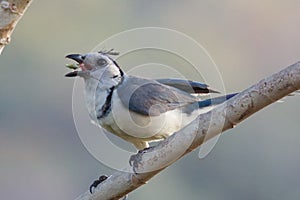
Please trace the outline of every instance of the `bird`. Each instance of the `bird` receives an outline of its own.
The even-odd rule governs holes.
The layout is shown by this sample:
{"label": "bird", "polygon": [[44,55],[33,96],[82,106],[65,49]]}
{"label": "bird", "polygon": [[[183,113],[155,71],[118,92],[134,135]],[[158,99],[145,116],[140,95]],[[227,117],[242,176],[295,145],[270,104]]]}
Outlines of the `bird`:
{"label": "bird", "polygon": [[65,57],[76,62],[76,65],[68,65],[73,70],[65,75],[67,77],[80,77],[84,79],[85,100],[87,109],[91,120],[100,127],[132,144],[139,150],[148,149],[150,143],[166,139],[174,133],[193,121],[199,114],[207,112],[213,107],[226,101],[239,93],[229,94],[209,99],[203,99],[199,98],[199,94],[220,93],[215,90],[211,89],[206,84],[194,81],[175,78],[153,79],[129,75],[124,72],[113,57],[118,54],[112,50],[106,51],[92,52],[84,54],[70,54]]}

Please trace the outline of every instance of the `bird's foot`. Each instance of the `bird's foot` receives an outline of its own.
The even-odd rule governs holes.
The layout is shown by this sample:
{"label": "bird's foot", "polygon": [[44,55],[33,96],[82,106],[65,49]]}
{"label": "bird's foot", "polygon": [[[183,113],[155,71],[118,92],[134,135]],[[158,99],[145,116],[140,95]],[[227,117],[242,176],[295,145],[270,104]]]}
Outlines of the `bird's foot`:
{"label": "bird's foot", "polygon": [[131,156],[130,157],[129,162],[130,166],[134,167],[133,168],[133,172],[136,174],[139,174],[136,171],[136,170],[138,167],[142,162],[141,163],[142,159],[142,155],[147,152],[154,147],[148,147],[142,150],[139,150],[138,153]]}
{"label": "bird's foot", "polygon": [[94,192],[94,188],[98,187],[97,186],[108,178],[108,176],[104,175],[102,175],[98,178],[100,179],[95,180],[91,185],[89,188],[90,193],[92,194]]}
{"label": "bird's foot", "polygon": [[[92,195],[94,191],[92,190],[95,188],[101,183],[107,179],[109,177],[106,175],[102,175],[98,178],[100,179],[95,180],[91,185],[89,189],[89,190]],[[129,195],[126,195],[119,200],[127,200],[128,196]]]}

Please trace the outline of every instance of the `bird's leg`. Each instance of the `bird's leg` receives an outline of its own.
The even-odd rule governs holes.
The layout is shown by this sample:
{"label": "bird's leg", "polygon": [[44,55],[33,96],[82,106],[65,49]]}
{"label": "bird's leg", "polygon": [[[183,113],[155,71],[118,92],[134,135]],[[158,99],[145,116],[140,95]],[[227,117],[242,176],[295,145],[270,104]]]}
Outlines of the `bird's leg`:
{"label": "bird's leg", "polygon": [[142,155],[145,153],[146,153],[151,149],[154,147],[148,147],[146,148],[145,148],[141,150],[138,151],[137,154],[131,155],[129,161],[130,166],[134,167],[133,168],[133,172],[136,174],[137,174],[136,169],[138,168],[139,164],[141,164],[142,159]]}

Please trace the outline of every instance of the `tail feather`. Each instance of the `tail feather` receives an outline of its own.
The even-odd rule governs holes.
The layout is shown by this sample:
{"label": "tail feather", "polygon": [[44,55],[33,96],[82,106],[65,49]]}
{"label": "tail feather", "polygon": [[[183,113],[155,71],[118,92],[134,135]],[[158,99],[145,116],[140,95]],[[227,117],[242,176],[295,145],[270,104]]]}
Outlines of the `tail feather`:
{"label": "tail feather", "polygon": [[199,108],[202,108],[211,106],[220,104],[224,102],[238,94],[239,93],[231,93],[233,94],[229,94],[222,96],[213,98],[200,101],[198,103]]}

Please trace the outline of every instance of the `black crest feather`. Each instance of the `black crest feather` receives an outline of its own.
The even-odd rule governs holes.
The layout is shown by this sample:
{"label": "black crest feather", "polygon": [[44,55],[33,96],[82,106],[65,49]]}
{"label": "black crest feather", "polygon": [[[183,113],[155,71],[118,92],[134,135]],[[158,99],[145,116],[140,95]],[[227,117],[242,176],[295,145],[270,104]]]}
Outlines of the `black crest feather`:
{"label": "black crest feather", "polygon": [[112,49],[108,50],[102,50],[97,53],[100,53],[110,55],[117,56],[115,55],[119,55],[119,52],[115,51],[113,50],[115,49]]}

